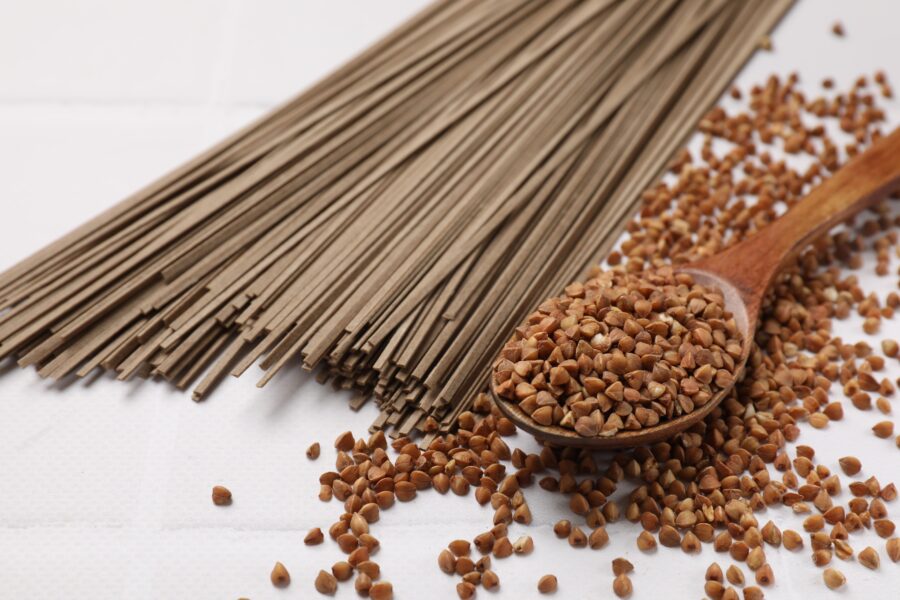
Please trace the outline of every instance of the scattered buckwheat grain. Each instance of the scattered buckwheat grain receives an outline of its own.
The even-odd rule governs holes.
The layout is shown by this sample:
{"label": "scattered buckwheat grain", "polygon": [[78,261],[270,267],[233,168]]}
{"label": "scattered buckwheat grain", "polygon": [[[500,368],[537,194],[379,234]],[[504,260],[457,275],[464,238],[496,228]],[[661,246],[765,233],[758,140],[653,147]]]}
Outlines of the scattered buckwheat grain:
{"label": "scattered buckwheat grain", "polygon": [[230,490],[223,486],[216,485],[212,489],[212,500],[215,505],[220,506],[226,506],[232,504],[232,494]]}
{"label": "scattered buckwheat grain", "polygon": [[537,588],[540,593],[545,594],[554,593],[557,589],[558,585],[557,576],[550,574],[541,577],[537,584]]}
{"label": "scattered buckwheat grain", "polygon": [[837,589],[843,586],[846,582],[846,578],[839,570],[832,568],[827,568],[823,573],[823,579],[826,585],[830,589]]}
{"label": "scattered buckwheat grain", "polygon": [[287,587],[290,583],[290,574],[282,563],[276,562],[270,574],[270,579],[273,585],[277,587]]}

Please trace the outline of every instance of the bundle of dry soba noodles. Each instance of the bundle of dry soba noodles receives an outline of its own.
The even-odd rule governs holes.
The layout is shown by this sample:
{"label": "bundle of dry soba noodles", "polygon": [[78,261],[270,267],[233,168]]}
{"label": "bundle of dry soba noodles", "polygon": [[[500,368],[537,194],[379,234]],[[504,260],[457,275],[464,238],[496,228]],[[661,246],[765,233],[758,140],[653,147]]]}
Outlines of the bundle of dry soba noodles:
{"label": "bundle of dry soba noodles", "polygon": [[309,90],[0,275],[0,358],[11,356],[49,377],[84,376],[100,367],[122,378],[157,375],[183,387],[196,383],[194,398],[203,398],[226,373],[238,375],[259,362],[265,383],[286,365],[320,367],[320,377],[359,391],[353,407],[374,396],[382,412],[373,426],[408,433],[432,415],[446,431],[485,384],[491,360],[513,328],[535,304],[581,274],[611,246],[649,186],[791,1],[664,0],[658,1],[584,0],[446,0],[437,2]]}

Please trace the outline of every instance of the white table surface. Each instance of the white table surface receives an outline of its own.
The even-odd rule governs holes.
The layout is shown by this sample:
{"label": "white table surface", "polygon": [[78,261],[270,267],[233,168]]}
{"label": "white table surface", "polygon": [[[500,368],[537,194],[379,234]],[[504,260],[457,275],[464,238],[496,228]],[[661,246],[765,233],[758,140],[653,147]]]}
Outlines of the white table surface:
{"label": "white table surface", "polygon": [[[342,508],[317,501],[318,476],[334,457],[331,442],[342,429],[363,432],[376,412],[371,406],[352,414],[343,394],[318,385],[298,369],[288,370],[263,390],[256,390],[254,376],[228,380],[206,403],[198,404],[161,383],[98,381],[59,386],[6,364],[0,366],[0,598],[310,598],[314,574],[342,556],[333,542],[310,548],[301,543],[307,529],[330,526]],[[356,1],[248,0],[1,0],[0,11],[0,269],[6,268],[329,71],[424,4],[422,0]],[[569,516],[565,498],[535,489],[528,493],[535,524],[512,527],[512,534],[531,533],[537,545],[533,556],[494,562],[502,583],[498,598],[536,597],[535,582],[545,572],[559,576],[558,598],[611,597],[610,559],[626,555],[635,565],[633,598],[701,598],[703,572],[712,559],[729,564],[707,546],[697,558],[664,548],[647,557],[634,548],[638,527],[624,521],[610,526],[611,544],[602,551],[574,550],[551,534],[552,522]],[[741,85],[762,82],[769,73],[797,71],[812,91],[825,75],[847,84],[859,73],[883,69],[900,85],[900,5],[890,0],[859,2],[802,0],[773,35],[775,52],[758,54],[738,78]],[[436,556],[448,541],[486,530],[492,513],[469,498],[424,493],[414,502],[386,511],[373,531],[383,544],[377,559],[400,599],[454,598],[456,580],[437,571]],[[824,464],[836,469],[836,458],[851,453],[863,459],[863,475],[900,483],[900,450],[869,432],[878,412],[860,413],[845,401],[846,420],[820,432],[804,426],[801,441],[815,447]],[[885,559],[883,540],[868,532],[851,540],[857,552],[871,543],[883,557],[879,573],[835,559],[850,581],[839,598],[900,598],[900,566]],[[767,598],[831,597],[808,558],[808,548],[802,552],[768,551],[777,581]],[[863,336],[856,320],[838,324],[839,334],[877,344],[884,335],[900,336],[897,321],[886,321],[879,336]],[[883,294],[897,287],[897,277],[874,278],[869,260],[861,276],[865,287]],[[295,581],[285,590],[274,589],[267,578],[274,561],[284,561]],[[235,493],[233,506],[213,507],[208,495],[213,484],[225,484]],[[783,508],[760,516],[799,530],[801,521]],[[305,459],[304,448],[318,439],[325,450],[317,463]],[[837,18],[846,26],[846,38],[833,37],[829,27]],[[337,597],[356,598],[351,584],[343,584]],[[889,103],[892,124],[900,123],[897,102]],[[520,435],[515,444],[530,449],[534,443]],[[890,365],[892,378],[900,375],[897,361]]]}

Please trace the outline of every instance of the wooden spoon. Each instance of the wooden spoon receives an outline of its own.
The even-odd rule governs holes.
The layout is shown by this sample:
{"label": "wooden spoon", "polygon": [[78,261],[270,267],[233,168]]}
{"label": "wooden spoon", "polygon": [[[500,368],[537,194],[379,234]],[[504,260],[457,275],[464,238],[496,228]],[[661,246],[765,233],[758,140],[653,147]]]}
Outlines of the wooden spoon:
{"label": "wooden spoon", "polygon": [[[679,271],[691,273],[699,284],[717,286],[724,295],[726,308],[733,313],[743,339],[735,380],[739,380],[743,374],[757,327],[761,305],[767,290],[782,267],[810,243],[853,215],[872,205],[900,187],[900,127],[890,135],[877,141],[865,152],[855,157],[781,217],[745,240],[713,256],[679,267]],[[492,388],[492,397],[499,409],[519,427],[552,444],[597,449],[614,449],[657,443],[687,429],[707,416],[732,389],[723,389],[703,406],[678,418],[636,431],[622,431],[611,437],[584,438],[571,430],[557,426],[543,426],[535,422],[514,402],[497,397]]]}

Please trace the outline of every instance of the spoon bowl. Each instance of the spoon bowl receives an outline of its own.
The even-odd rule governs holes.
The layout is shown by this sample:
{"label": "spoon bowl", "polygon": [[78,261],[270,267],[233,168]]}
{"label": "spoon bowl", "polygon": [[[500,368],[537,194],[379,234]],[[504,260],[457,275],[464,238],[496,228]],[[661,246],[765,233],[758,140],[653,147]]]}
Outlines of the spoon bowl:
{"label": "spoon bowl", "polygon": [[[688,429],[709,415],[732,389],[733,385],[719,391],[705,404],[688,413],[671,420],[662,421],[658,425],[637,430],[622,430],[610,437],[584,437],[572,430],[556,425],[543,426],[537,423],[514,402],[499,397],[491,387],[491,395],[494,403],[505,416],[540,440],[556,446],[569,446],[599,450],[612,450],[652,444],[664,441]],[[690,266],[678,270],[691,274],[696,283],[710,287],[716,287],[722,292],[727,309],[732,313],[741,335],[741,355],[736,361],[735,381],[739,381],[743,376],[756,327],[758,310],[749,311],[740,292],[729,282],[714,273]]]}
{"label": "spoon bowl", "polygon": [[678,268],[679,272],[690,273],[698,284],[719,289],[723,295],[726,310],[732,313],[742,338],[740,357],[736,360],[733,384],[716,392],[707,403],[679,417],[637,430],[622,430],[608,437],[584,437],[572,430],[556,425],[545,426],[536,422],[513,401],[498,397],[491,384],[491,396],[498,409],[519,427],[551,445],[603,450],[621,449],[662,442],[686,430],[709,415],[733,389],[734,383],[742,379],[751,350],[764,297],[779,271],[812,241],[846,219],[872,205],[900,187],[900,127],[891,134],[879,140],[818,186],[780,218],[744,240],[717,254]]}

